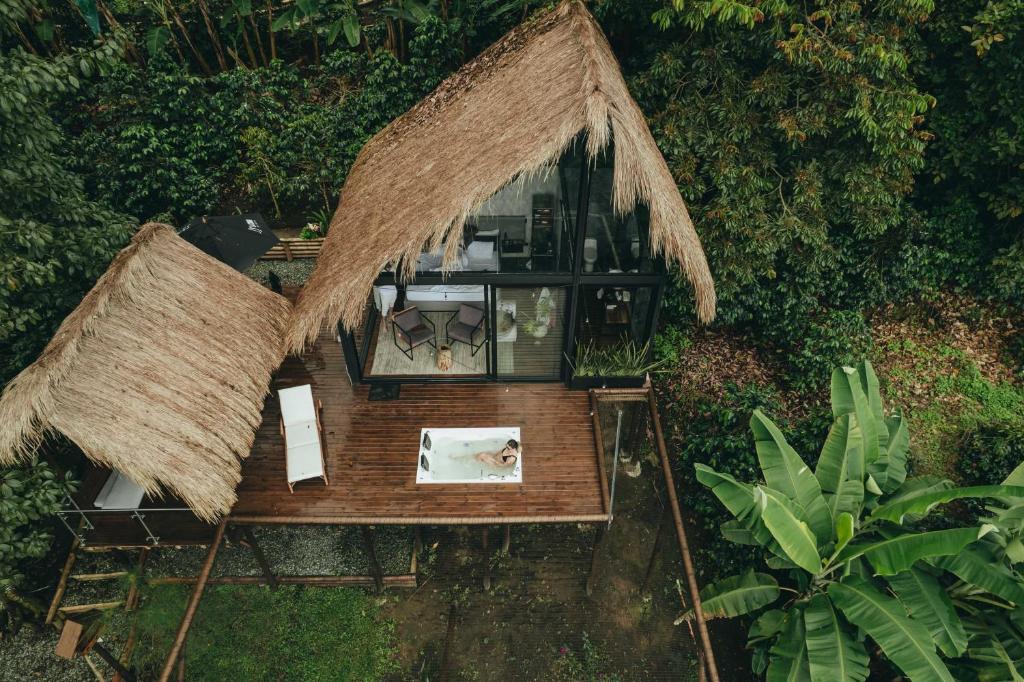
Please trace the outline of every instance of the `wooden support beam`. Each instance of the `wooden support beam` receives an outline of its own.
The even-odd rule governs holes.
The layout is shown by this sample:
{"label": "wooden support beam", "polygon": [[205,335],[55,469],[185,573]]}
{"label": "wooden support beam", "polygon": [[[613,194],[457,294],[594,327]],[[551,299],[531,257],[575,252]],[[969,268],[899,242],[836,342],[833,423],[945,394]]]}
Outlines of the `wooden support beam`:
{"label": "wooden support beam", "polygon": [[383,573],[375,552],[374,541],[374,530],[372,526],[362,526],[362,533],[364,545],[370,567],[371,573],[374,578],[375,588],[378,593],[382,592],[384,588]]}
{"label": "wooden support beam", "polygon": [[693,608],[703,649],[708,676],[711,682],[719,682],[718,672],[710,637],[704,616],[695,572],[675,488],[674,479],[667,453],[667,447],[662,429],[655,396],[653,389],[648,388],[648,404],[657,447],[666,484],[670,507],[673,517]]}
{"label": "wooden support beam", "polygon": [[63,614],[67,614],[82,613],[91,610],[108,610],[120,607],[125,604],[124,600],[113,601],[78,605],[59,607],[58,611]]}
{"label": "wooden support beam", "polygon": [[83,630],[82,624],[66,618],[54,653],[59,657],[69,659],[73,658],[78,648],[78,642]]}
{"label": "wooden support beam", "polygon": [[588,597],[592,595],[594,586],[596,581],[596,572],[599,553],[602,546],[605,535],[606,524],[595,524],[595,536],[592,551],[591,564],[586,583],[586,594]]}
{"label": "wooden support beam", "polygon": [[278,584],[277,580],[264,553],[258,543],[254,534],[249,526],[243,527],[243,535],[252,550],[257,562],[261,569],[271,589],[276,589]]}
{"label": "wooden support beam", "polygon": [[[364,575],[351,575],[349,576],[277,576],[278,583],[282,585],[302,585],[328,587],[355,586],[373,587],[377,584],[374,576]],[[220,576],[207,579],[207,585],[259,585],[266,584],[266,578],[262,576]],[[416,576],[412,574],[382,576],[382,580],[385,587],[393,587],[416,588]],[[150,585],[177,584],[195,584],[199,578],[194,576],[190,577],[171,576],[167,577],[152,578],[146,582]]]}
{"label": "wooden support beam", "polygon": [[185,643],[186,638],[211,572],[228,523],[226,519],[221,521],[217,528],[203,565],[201,569],[194,589],[186,608],[185,613],[177,631],[175,639],[160,676],[158,682],[168,682],[174,669],[175,664]]}
{"label": "wooden support beam", "polygon": [[484,571],[483,584],[485,590],[490,590],[491,586],[491,570],[489,552],[489,528],[486,526],[482,526],[481,538],[483,554],[483,573]]}
{"label": "wooden support beam", "polygon": [[113,571],[115,572],[101,573],[77,574],[70,576],[73,580],[84,582],[108,580],[127,576],[129,571]]}
{"label": "wooden support beam", "polygon": [[52,623],[56,614],[62,598],[66,589],[68,579],[71,571],[76,560],[76,551],[79,545],[79,541],[77,537],[73,540],[70,548],[69,553],[62,569],[60,578],[53,598],[50,604],[45,620],[45,624],[48,625]]}
{"label": "wooden support beam", "polygon": [[130,669],[122,665],[120,661],[109,652],[104,645],[98,642],[92,645],[92,650],[96,652],[125,682],[136,682],[136,676]]}

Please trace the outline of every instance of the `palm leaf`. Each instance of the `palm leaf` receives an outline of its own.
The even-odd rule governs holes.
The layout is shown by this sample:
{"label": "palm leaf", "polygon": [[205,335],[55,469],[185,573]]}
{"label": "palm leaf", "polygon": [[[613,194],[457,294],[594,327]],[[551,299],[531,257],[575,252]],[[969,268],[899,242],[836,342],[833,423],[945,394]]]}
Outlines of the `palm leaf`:
{"label": "palm leaf", "polygon": [[801,520],[794,507],[784,497],[774,490],[757,487],[758,501],[761,511],[761,519],[788,558],[805,570],[815,575],[820,572],[822,567],[820,555],[818,554],[815,536],[806,523]]}
{"label": "palm leaf", "polygon": [[909,569],[913,564],[922,559],[957,554],[965,547],[979,538],[980,534],[986,532],[974,527],[924,532],[906,533],[874,542],[847,546],[837,557],[839,562],[863,556],[870,562],[878,575],[891,576]]}
{"label": "palm leaf", "polygon": [[963,498],[977,497],[1000,498],[1024,497],[1024,486],[993,485],[988,485],[925,491],[909,495],[895,502],[888,502],[879,506],[871,511],[870,520],[886,520],[902,524],[905,516],[909,514],[922,515],[926,514],[940,504]]}
{"label": "palm leaf", "polygon": [[952,573],[965,582],[980,588],[1017,605],[1024,605],[1024,588],[1020,576],[1008,569],[995,558],[989,550],[980,543],[965,549],[955,556],[937,558],[931,562],[936,566]]}
{"label": "palm leaf", "polygon": [[906,463],[909,450],[909,433],[905,421],[901,415],[896,415],[885,420],[888,432],[888,441],[885,446],[887,465],[885,483],[882,487],[884,492],[890,493],[899,488],[904,482],[906,478]]}
{"label": "palm leaf", "polygon": [[834,519],[841,513],[847,513],[855,517],[859,517],[864,500],[865,489],[860,480],[847,479],[841,483],[839,491],[834,494],[825,494],[824,497]]}
{"label": "palm leaf", "polygon": [[717,472],[705,465],[697,463],[695,467],[697,480],[709,489],[735,517],[739,518],[743,516],[753,508],[755,504],[754,487],[738,481],[731,475]]}
{"label": "palm leaf", "polygon": [[842,483],[848,479],[863,480],[865,468],[863,460],[863,452],[859,431],[851,428],[851,418],[849,414],[844,414],[837,417],[830,429],[823,447],[814,473],[823,492],[835,493],[839,490]]}
{"label": "palm leaf", "polygon": [[912,680],[955,682],[952,676],[935,651],[935,645],[924,625],[910,619],[898,602],[884,595],[867,581],[856,577],[848,577],[845,582],[829,584],[828,595],[849,622],[866,632],[881,648],[888,658]]}
{"label": "palm leaf", "polygon": [[869,658],[861,642],[854,639],[839,620],[828,597],[824,594],[819,593],[810,600],[804,611],[804,617],[806,646],[811,679],[824,682],[834,680],[861,682],[867,678]]}
{"label": "palm leaf", "polygon": [[935,642],[946,656],[955,657],[962,655],[967,647],[967,635],[953,604],[943,587],[936,578],[923,570],[915,568],[886,578],[886,579],[912,618],[924,624]]}
{"label": "palm leaf", "polygon": [[[727,618],[748,614],[769,604],[776,600],[780,593],[778,584],[772,576],[762,573],[756,573],[751,569],[745,573],[729,577],[706,586],[700,592],[702,609],[705,619]],[[677,619],[676,624],[690,620],[694,617],[694,610],[690,609]]]}
{"label": "palm leaf", "polygon": [[754,435],[757,454],[768,487],[795,501],[804,512],[803,517],[813,532],[819,545],[823,545],[831,541],[832,519],[817,479],[806,464],[786,441],[778,427],[759,410],[754,410],[749,424]]}
{"label": "palm leaf", "polygon": [[844,414],[851,414],[854,418],[853,426],[859,430],[863,446],[865,467],[880,458],[878,422],[876,422],[863,387],[859,373],[854,368],[844,367],[833,370],[831,385],[831,397],[833,413],[836,418]]}
{"label": "palm leaf", "polygon": [[801,610],[793,607],[785,616],[782,627],[782,632],[775,644],[770,650],[771,658],[766,674],[766,682],[810,682],[811,678],[807,654],[804,623]]}

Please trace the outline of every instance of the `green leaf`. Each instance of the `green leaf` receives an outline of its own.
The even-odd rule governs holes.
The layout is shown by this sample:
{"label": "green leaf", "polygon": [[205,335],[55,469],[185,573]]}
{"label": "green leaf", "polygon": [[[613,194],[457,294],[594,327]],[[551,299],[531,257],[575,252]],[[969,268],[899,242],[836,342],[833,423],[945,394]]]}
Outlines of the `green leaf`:
{"label": "green leaf", "polygon": [[820,593],[811,598],[804,610],[805,638],[811,678],[816,681],[836,680],[862,682],[867,678],[869,658],[862,643],[854,639],[836,614],[828,597]]}
{"label": "green leaf", "polygon": [[888,441],[885,446],[887,465],[887,469],[885,483],[882,487],[885,493],[891,493],[900,487],[906,479],[906,463],[909,450],[909,435],[906,423],[901,414],[885,419],[888,432]]}
{"label": "green leaf", "polygon": [[761,546],[762,544],[755,535],[754,531],[747,527],[739,520],[729,520],[720,525],[720,529],[725,539],[736,544],[757,546]]}
{"label": "green leaf", "polygon": [[[778,584],[772,576],[762,573],[755,573],[752,569],[743,574],[732,576],[706,586],[700,592],[702,610],[706,619],[729,618],[753,612],[775,601],[780,595]],[[694,616],[694,611],[690,608],[676,623],[691,620]]]}
{"label": "green leaf", "polygon": [[757,642],[770,639],[781,632],[786,612],[780,609],[771,609],[762,613],[754,622],[749,629],[747,647]]}
{"label": "green leaf", "polygon": [[885,578],[913,619],[925,625],[933,639],[946,656],[955,657],[962,655],[967,647],[967,635],[953,604],[943,587],[935,577],[920,569],[916,568]]}
{"label": "green leaf", "polygon": [[786,441],[778,427],[759,410],[754,410],[749,424],[754,435],[757,454],[768,487],[793,500],[803,511],[803,517],[815,535],[816,544],[823,545],[831,541],[832,519],[817,479],[806,464]]}
{"label": "green leaf", "polygon": [[906,514],[926,514],[939,504],[947,503],[954,500],[973,497],[986,498],[1024,497],[1024,486],[989,485],[937,490],[926,490],[920,493],[908,495],[897,501],[883,504],[876,508],[870,515],[871,520],[886,520],[901,524]]}
{"label": "green leaf", "polygon": [[771,659],[766,675],[766,682],[810,682],[811,678],[807,655],[803,615],[799,608],[792,608],[784,617],[781,634],[771,649]]}
{"label": "green leaf", "polygon": [[170,35],[166,27],[162,26],[155,26],[148,31],[145,39],[145,43],[147,51],[150,56],[155,56],[162,52],[168,41]]}
{"label": "green leaf", "polygon": [[358,16],[351,14],[344,17],[342,21],[346,38],[350,46],[355,47],[360,44],[360,39],[361,29]]}
{"label": "green leaf", "polygon": [[1024,587],[1020,577],[996,560],[992,553],[980,544],[966,548],[955,556],[937,558],[932,563],[936,566],[952,573],[962,580],[1019,606],[1024,604]]}
{"label": "green leaf", "polygon": [[851,428],[858,432],[863,446],[865,467],[877,460],[880,456],[878,427],[864,391],[858,371],[849,367],[844,367],[833,370],[831,385],[831,397],[833,413],[836,418],[844,414],[852,414]]}
{"label": "green leaf", "polygon": [[913,564],[922,559],[957,554],[965,547],[979,538],[979,533],[985,533],[976,527],[923,532],[912,532],[874,542],[848,546],[838,557],[838,561],[846,561],[863,555],[872,565],[878,575],[895,575],[909,569]]}
{"label": "green leaf", "polygon": [[100,32],[100,25],[96,2],[95,0],[75,0],[75,3],[93,34],[95,36],[99,36]]}
{"label": "green leaf", "polygon": [[810,529],[799,517],[791,504],[783,496],[772,490],[757,486],[758,501],[761,511],[761,519],[788,558],[805,570],[815,575],[821,571],[822,566],[814,533]]}
{"label": "green leaf", "polygon": [[737,481],[732,475],[719,473],[704,464],[697,463],[695,467],[697,481],[709,488],[712,492],[733,515],[738,518],[754,508],[755,499],[753,486]]}
{"label": "green leaf", "polygon": [[867,581],[856,577],[848,577],[844,582],[829,584],[828,595],[847,620],[865,632],[878,644],[889,659],[913,681],[928,682],[937,681],[954,682],[954,678],[935,652],[935,645],[924,625],[908,618],[900,604],[883,594]]}
{"label": "green leaf", "polygon": [[829,493],[838,492],[842,483],[848,479],[863,481],[865,468],[863,460],[863,451],[859,432],[851,428],[851,417],[848,413],[838,416],[830,429],[818,461],[815,474],[822,490]]}
{"label": "green leaf", "polygon": [[854,518],[850,513],[842,512],[836,517],[835,526],[835,532],[837,539],[835,550],[837,554],[842,551],[854,536],[855,528],[855,522]]}
{"label": "green leaf", "polygon": [[833,518],[842,513],[848,513],[856,518],[860,516],[864,500],[864,488],[861,482],[857,480],[847,480],[842,482],[838,493],[825,495],[826,503],[831,511]]}

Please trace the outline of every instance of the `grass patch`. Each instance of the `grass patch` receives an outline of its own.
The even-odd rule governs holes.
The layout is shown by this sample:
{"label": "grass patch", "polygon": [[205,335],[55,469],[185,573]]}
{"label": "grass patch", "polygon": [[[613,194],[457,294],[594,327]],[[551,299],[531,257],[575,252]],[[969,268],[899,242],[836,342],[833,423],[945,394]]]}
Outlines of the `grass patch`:
{"label": "grass patch", "polygon": [[[392,623],[379,621],[377,605],[364,593],[355,589],[289,586],[273,591],[264,587],[240,586],[209,586],[203,596],[186,645],[186,672],[189,680],[319,680],[377,681],[397,667],[392,655]],[[135,661],[146,679],[156,676],[172,643],[192,586],[172,586],[147,587],[137,619],[139,642]]]}
{"label": "grass patch", "polygon": [[891,404],[901,406],[910,421],[912,443],[911,462],[918,473],[935,474],[957,478],[961,445],[969,435],[981,428],[997,426],[1006,429],[1024,429],[1024,388],[1004,380],[995,380],[984,376],[976,363],[964,352],[943,342],[927,343],[906,339],[882,344],[876,350],[876,362],[882,369],[880,377]]}

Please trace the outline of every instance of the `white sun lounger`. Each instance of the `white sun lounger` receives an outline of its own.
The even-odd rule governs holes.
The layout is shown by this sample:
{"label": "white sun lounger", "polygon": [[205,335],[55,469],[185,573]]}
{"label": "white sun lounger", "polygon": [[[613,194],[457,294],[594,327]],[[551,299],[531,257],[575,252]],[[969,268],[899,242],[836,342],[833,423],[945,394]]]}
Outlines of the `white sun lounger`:
{"label": "white sun lounger", "polygon": [[281,412],[280,429],[285,442],[287,478],[289,490],[294,493],[293,484],[299,481],[320,477],[328,486],[323,450],[322,428],[319,416],[322,405],[318,400],[315,405],[311,388],[309,384],[278,390]]}

